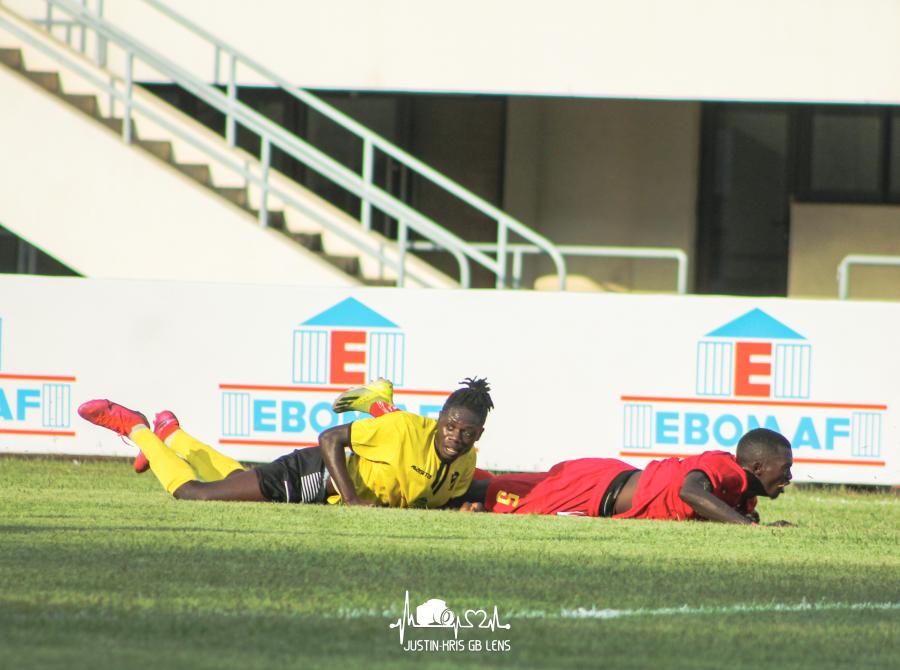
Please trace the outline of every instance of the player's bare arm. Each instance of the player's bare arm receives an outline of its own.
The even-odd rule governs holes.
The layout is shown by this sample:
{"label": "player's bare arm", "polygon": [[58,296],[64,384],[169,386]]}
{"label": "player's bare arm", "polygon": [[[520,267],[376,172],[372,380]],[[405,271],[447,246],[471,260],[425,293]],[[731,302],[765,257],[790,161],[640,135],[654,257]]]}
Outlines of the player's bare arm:
{"label": "player's bare arm", "polygon": [[750,525],[755,523],[713,495],[713,486],[706,474],[699,470],[695,470],[688,473],[679,493],[680,498],[686,503],[700,516],[712,521]]}
{"label": "player's bare arm", "polygon": [[487,511],[483,503],[479,502],[463,502],[458,509],[459,512],[485,512]]}
{"label": "player's bare arm", "polygon": [[373,503],[365,501],[359,498],[353,485],[346,464],[345,449],[350,447],[350,431],[351,423],[327,429],[319,435],[319,441],[325,466],[330,474],[334,485],[346,505],[373,506]]}

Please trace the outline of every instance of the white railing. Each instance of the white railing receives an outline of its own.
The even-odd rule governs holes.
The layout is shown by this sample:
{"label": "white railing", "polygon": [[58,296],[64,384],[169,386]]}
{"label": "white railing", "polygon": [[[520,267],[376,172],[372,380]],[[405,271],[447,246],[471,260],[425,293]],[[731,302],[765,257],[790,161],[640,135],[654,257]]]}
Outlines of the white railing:
{"label": "white railing", "polygon": [[[460,267],[460,284],[468,288],[470,279],[469,259],[494,273],[496,288],[506,288],[510,233],[517,235],[551,258],[563,289],[565,285],[566,268],[563,256],[551,241],[310,93],[293,85],[253,59],[213,35],[158,0],[141,0],[146,4],[205,42],[213,51],[212,82],[225,85],[225,93],[199,79],[104,20],[102,0],[97,0],[97,14],[71,0],[45,0],[48,8],[46,18],[37,22],[47,26],[64,25],[71,39],[73,25],[81,26],[80,43],[85,46],[84,26],[97,33],[96,62],[102,66],[107,62],[107,44],[114,44],[126,51],[129,68],[136,58],[225,114],[225,137],[230,146],[235,146],[238,125],[248,128],[261,137],[263,204],[260,208],[261,223],[265,224],[267,215],[265,201],[270,189],[267,177],[271,147],[275,146],[358,197],[362,203],[359,219],[364,229],[370,229],[372,208],[376,208],[396,220],[400,263],[397,285],[402,285],[409,229],[452,253]],[[246,69],[332,120],[362,141],[362,174],[354,172],[238,100],[237,67]],[[434,221],[382,189],[373,180],[377,149],[479,211],[497,224],[493,259],[477,247],[449,232]],[[54,7],[63,11],[70,17],[62,21],[53,18]],[[223,81],[221,75],[223,56],[226,61],[227,78]]]}
{"label": "white railing", "polygon": [[[629,247],[578,245],[557,245],[557,250],[565,257],[578,257],[648,259],[675,261],[677,265],[676,290],[679,294],[687,294],[689,262],[686,252],[677,248],[651,247]],[[513,288],[521,288],[524,255],[538,255],[541,251],[532,245],[522,244],[509,244],[507,249],[513,258],[511,276],[511,284]],[[410,243],[411,248],[421,251],[444,251],[440,247],[428,242]],[[496,251],[496,245],[489,243],[472,243],[477,248],[488,251]]]}
{"label": "white railing", "polygon": [[900,266],[900,256],[871,255],[863,254],[852,254],[844,257],[840,262],[837,269],[838,291],[838,295],[839,299],[844,300],[848,298],[850,287],[850,268],[854,265],[885,266]]}
{"label": "white railing", "polygon": [[[397,273],[397,284],[402,286],[407,272],[402,254],[397,258],[385,253],[383,245],[368,237],[353,235],[340,227],[334,227],[329,219],[287,190],[268,180],[268,161],[264,160],[256,171],[243,161],[218,147],[204,143],[198,137],[163,115],[134,95],[133,82],[130,76],[133,71],[133,55],[127,58],[125,78],[100,76],[66,51],[36,39],[0,13],[0,27],[26,44],[77,75],[84,81],[109,96],[111,112],[117,103],[125,109],[122,130],[123,142],[131,143],[133,136],[132,113],[138,112],[177,138],[189,144],[216,163],[244,179],[245,183],[257,186],[264,195],[259,217],[262,225],[267,225],[266,193],[275,196],[351,244],[361,253],[374,258]],[[467,260],[460,253],[454,253],[460,264],[461,284],[468,285],[470,271]],[[427,285],[427,278],[410,273],[411,278]],[[263,146],[263,159],[269,156],[269,148]]]}

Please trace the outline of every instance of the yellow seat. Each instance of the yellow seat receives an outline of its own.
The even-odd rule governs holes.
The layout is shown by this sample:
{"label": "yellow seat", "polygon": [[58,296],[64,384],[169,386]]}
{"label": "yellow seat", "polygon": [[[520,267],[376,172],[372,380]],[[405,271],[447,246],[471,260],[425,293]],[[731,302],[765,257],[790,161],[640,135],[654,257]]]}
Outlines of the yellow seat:
{"label": "yellow seat", "polygon": [[[578,274],[567,274],[566,290],[574,292],[626,292],[629,290],[624,286],[614,282],[605,282],[599,283],[590,277]],[[537,278],[534,283],[534,289],[540,291],[554,291],[559,290],[559,279],[557,275],[553,274],[548,274]]]}

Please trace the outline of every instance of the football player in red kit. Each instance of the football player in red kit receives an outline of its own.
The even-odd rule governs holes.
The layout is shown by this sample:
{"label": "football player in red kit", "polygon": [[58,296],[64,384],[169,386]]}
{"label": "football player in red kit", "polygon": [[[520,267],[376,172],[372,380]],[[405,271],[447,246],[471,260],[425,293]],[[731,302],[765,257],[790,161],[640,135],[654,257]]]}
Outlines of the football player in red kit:
{"label": "football player in red kit", "polygon": [[755,510],[758,496],[778,497],[791,480],[792,455],[789,441],[779,433],[759,427],[741,437],[734,455],[724,451],[708,451],[695,456],[651,461],[643,471],[619,460],[604,458],[585,458],[561,462],[545,473],[514,473],[496,476],[486,481],[484,508],[494,513],[547,514],[673,520],[702,519],[730,523],[748,524],[757,523],[759,517]]}

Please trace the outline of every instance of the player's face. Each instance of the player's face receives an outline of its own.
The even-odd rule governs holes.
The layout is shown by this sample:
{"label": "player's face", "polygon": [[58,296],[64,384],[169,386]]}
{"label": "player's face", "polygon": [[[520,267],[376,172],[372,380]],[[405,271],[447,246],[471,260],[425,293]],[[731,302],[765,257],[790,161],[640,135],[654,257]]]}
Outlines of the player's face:
{"label": "player's face", "polygon": [[783,492],[785,487],[789,484],[792,478],[791,468],[793,463],[791,452],[787,451],[782,454],[772,458],[760,464],[754,471],[765,491],[767,496],[771,498],[776,498]]}
{"label": "player's face", "polygon": [[435,437],[435,447],[441,459],[446,460],[452,460],[470,451],[483,432],[483,428],[478,418],[472,411],[462,407],[451,407],[440,414]]}

